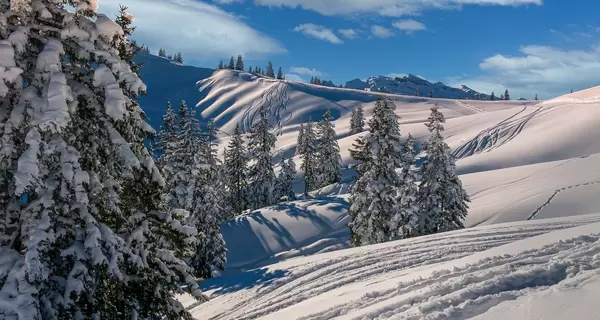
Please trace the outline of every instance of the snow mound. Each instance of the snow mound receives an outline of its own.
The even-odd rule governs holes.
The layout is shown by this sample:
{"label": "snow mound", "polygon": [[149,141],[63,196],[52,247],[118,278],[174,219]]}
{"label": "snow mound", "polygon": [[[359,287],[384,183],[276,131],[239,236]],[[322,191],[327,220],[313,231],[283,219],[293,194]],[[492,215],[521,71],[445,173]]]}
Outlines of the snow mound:
{"label": "snow mound", "polygon": [[579,290],[586,280],[600,280],[600,214],[586,216],[504,224],[474,228],[424,237],[350,249],[293,259],[260,268],[208,280],[203,285],[212,298],[209,302],[191,310],[196,318],[211,319],[398,319],[432,317],[438,319],[464,319],[477,316],[487,319],[486,314],[507,303],[529,304],[532,296],[563,293],[567,290]]}

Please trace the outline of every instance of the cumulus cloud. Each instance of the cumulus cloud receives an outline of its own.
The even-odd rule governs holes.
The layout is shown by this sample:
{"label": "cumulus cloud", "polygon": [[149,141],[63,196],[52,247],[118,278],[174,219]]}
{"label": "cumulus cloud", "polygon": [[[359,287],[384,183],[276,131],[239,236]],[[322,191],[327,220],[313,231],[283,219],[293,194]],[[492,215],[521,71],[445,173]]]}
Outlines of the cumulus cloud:
{"label": "cumulus cloud", "polygon": [[332,30],[327,28],[323,26],[310,23],[305,23],[307,24],[302,24],[295,27],[293,31],[302,33],[306,36],[325,41],[335,44],[342,44],[345,42],[339,38]]}
{"label": "cumulus cloud", "polygon": [[600,85],[598,74],[600,74],[600,46],[581,50],[566,50],[550,46],[528,45],[520,48],[521,55],[515,56],[509,56],[498,54],[484,59],[479,66],[484,74],[475,78],[463,77],[451,79],[452,85],[464,84],[476,90],[488,93],[492,91],[499,92],[507,88],[513,93],[513,98],[521,97],[532,98],[536,93],[542,98],[551,98],[568,92],[572,89],[578,90]]}
{"label": "cumulus cloud", "polygon": [[299,82],[307,83],[307,81],[299,75],[291,73],[289,73],[285,76],[287,80]]}
{"label": "cumulus cloud", "polygon": [[373,35],[374,36],[380,38],[388,38],[393,36],[394,34],[392,31],[382,26],[376,25],[375,25],[371,27],[371,32]]}
{"label": "cumulus cloud", "polygon": [[393,23],[393,27],[402,31],[406,32],[407,34],[411,34],[417,31],[419,31],[426,30],[426,26],[422,23],[418,21],[410,19],[408,20],[403,20],[397,21]]}
{"label": "cumulus cloud", "polygon": [[348,39],[354,39],[358,37],[358,31],[357,33],[354,29],[348,28],[350,29],[339,29],[338,32]]}
{"label": "cumulus cloud", "polygon": [[[150,47],[154,52],[163,47],[169,53],[181,52],[187,61],[202,61],[239,54],[249,57],[261,57],[267,55],[286,52],[285,48],[276,40],[252,28],[235,16],[215,6],[204,2],[192,0],[127,0],[128,11],[135,15],[136,19],[134,24],[137,28],[133,37],[140,43]],[[118,0],[101,0],[99,11],[111,15],[116,14],[122,1]]]}
{"label": "cumulus cloud", "polygon": [[306,10],[311,10],[324,15],[370,14],[374,13],[386,16],[400,16],[415,15],[425,10],[434,9],[456,9],[460,8],[464,5],[501,6],[542,5],[543,0],[366,0],[362,1],[352,0],[329,0],[325,1],[321,0],[254,0],[255,4],[267,6],[276,6],[280,7],[284,6],[293,8],[300,7]]}
{"label": "cumulus cloud", "polygon": [[290,69],[290,73],[300,75],[315,76],[320,77],[324,76],[328,76],[327,74],[316,69],[312,68],[312,69],[305,67],[291,67]]}

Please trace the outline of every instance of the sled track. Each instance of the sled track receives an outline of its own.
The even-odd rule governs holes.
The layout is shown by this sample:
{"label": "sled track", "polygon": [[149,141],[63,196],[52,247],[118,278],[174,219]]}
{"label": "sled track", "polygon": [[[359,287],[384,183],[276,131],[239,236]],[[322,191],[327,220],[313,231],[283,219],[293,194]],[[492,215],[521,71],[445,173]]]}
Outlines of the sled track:
{"label": "sled track", "polygon": [[488,152],[499,147],[513,139],[520,134],[527,123],[532,119],[543,111],[548,109],[540,106],[532,112],[523,116],[517,117],[521,114],[526,111],[527,107],[523,107],[523,109],[506,119],[491,127],[480,132],[476,137],[457,148],[453,151],[453,155],[458,159],[464,158],[479,153]]}
{"label": "sled track", "polygon": [[[483,312],[502,301],[515,299],[531,290],[538,290],[558,283],[567,277],[569,269],[580,267],[583,262],[576,257],[581,252],[600,251],[599,237],[590,237],[576,241],[560,243],[547,248],[510,257],[504,256],[485,260],[463,269],[445,270],[425,279],[397,284],[393,289],[371,293],[347,303],[335,305],[324,311],[303,317],[304,320],[318,320],[332,319],[350,312],[363,309],[389,299],[406,296],[387,310],[366,316],[366,318],[390,319],[402,315],[421,315],[401,319],[424,319],[424,314],[435,314],[442,311],[449,314],[448,319],[464,318]],[[367,280],[373,283],[385,281],[385,275],[401,272],[406,269],[446,262],[509,243],[560,229],[575,227],[591,221],[557,222],[528,225],[519,228],[501,227],[488,230],[482,235],[474,234],[469,230],[452,235],[439,235],[383,248],[375,249],[353,256],[343,256],[315,261],[295,266],[288,274],[265,285],[237,293],[228,297],[228,310],[208,318],[227,320],[257,319],[340,287]],[[574,257],[563,264],[553,264],[553,259],[560,255],[568,255]],[[580,258],[592,259],[593,253]],[[600,260],[600,254],[594,258]]]}
{"label": "sled track", "polygon": [[252,100],[244,112],[241,122],[241,128],[243,132],[249,132],[252,126],[252,125],[259,116],[259,110],[265,105],[267,112],[267,117],[275,129],[280,133],[282,128],[291,118],[292,114],[287,108],[291,98],[288,93],[288,86],[284,83],[277,83],[266,90],[258,97]]}

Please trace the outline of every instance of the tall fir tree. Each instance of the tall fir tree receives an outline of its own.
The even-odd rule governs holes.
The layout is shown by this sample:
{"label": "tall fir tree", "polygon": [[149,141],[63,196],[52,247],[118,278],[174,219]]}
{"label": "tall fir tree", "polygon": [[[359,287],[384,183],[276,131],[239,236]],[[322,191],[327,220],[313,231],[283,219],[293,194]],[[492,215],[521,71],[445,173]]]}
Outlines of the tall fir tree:
{"label": "tall fir tree", "polygon": [[190,253],[195,241],[196,229],[180,224],[185,212],[178,210],[168,210],[162,201],[164,180],[145,145],[154,135],[136,98],[147,89],[137,74],[137,67],[130,59],[135,49],[128,40],[133,16],[122,12],[118,24],[105,15],[97,14],[89,1],[68,1],[75,9],[66,8],[66,1],[36,1],[33,8],[30,2],[15,2],[9,11],[6,3],[2,4],[4,18],[0,36],[4,43],[1,65],[5,71],[0,87],[2,106],[0,121],[0,252],[4,262],[0,267],[0,295],[5,299],[0,306],[0,317],[8,319],[127,319],[135,318],[192,319],[190,315],[175,298],[175,293],[182,293],[181,284],[186,284],[195,297],[205,300],[190,270],[181,258]]}
{"label": "tall fir tree", "polygon": [[278,70],[277,75],[277,79],[284,80],[285,78],[282,71],[282,70],[281,66]]}
{"label": "tall fir tree", "polygon": [[160,48],[158,52],[158,56],[161,57],[166,57],[166,53],[165,49],[161,48]]}
{"label": "tall fir tree", "polygon": [[537,102],[538,98],[538,94],[535,94],[535,96],[534,100],[536,100]]}
{"label": "tall fir tree", "polygon": [[510,100],[510,97],[508,89],[506,89],[504,95],[504,100]]}
{"label": "tall fir tree", "polygon": [[224,69],[224,65],[222,59],[219,63],[218,67],[216,68],[219,70]]}
{"label": "tall fir tree", "polygon": [[293,183],[296,176],[296,167],[295,163],[292,158],[291,158],[286,161],[281,161],[281,167],[280,172],[277,178],[276,191],[277,200],[281,200],[290,201],[296,200],[296,196],[293,189]]}
{"label": "tall fir tree", "polygon": [[316,188],[318,183],[317,168],[316,160],[317,161],[316,151],[317,145],[317,135],[311,118],[308,122],[301,125],[298,137],[296,154],[299,155],[302,160],[302,164],[300,168],[304,171],[304,195],[308,197],[308,193]]}
{"label": "tall fir tree", "polygon": [[455,161],[448,145],[444,142],[441,134],[444,129],[445,118],[436,105],[431,110],[431,114],[426,125],[431,135],[423,147],[427,154],[427,158],[422,164],[420,168],[421,181],[418,196],[420,207],[419,227],[421,235],[454,230],[464,228],[463,221],[467,214],[469,198],[455,172]]}
{"label": "tall fir tree", "polygon": [[254,71],[254,70],[251,65],[250,67],[249,65],[248,69],[248,73],[253,73]]}
{"label": "tall fir tree", "polygon": [[242,55],[238,55],[237,58],[237,60],[235,66],[235,70],[242,71],[244,71],[244,64],[243,60]]}
{"label": "tall fir tree", "polygon": [[232,210],[235,215],[240,215],[247,207],[246,193],[247,187],[248,164],[249,160],[241,130],[239,124],[237,124],[228,146],[225,152],[224,162],[227,184],[229,189],[230,199]]}
{"label": "tall fir tree", "polygon": [[[198,246],[190,259],[190,266],[194,268],[198,277],[209,278],[213,276],[213,271],[224,271],[226,259],[226,249],[224,240],[220,232],[220,223],[228,218],[227,203],[228,199],[227,194],[221,184],[219,160],[216,153],[216,130],[213,121],[209,121],[206,131],[202,133],[196,147],[200,150],[196,153],[199,161],[193,164],[191,174],[194,178],[194,183],[190,185],[189,191],[192,201],[190,218],[185,222],[196,227],[200,234]],[[190,115],[188,119],[194,122],[195,116],[194,112],[191,108],[188,112]]]}
{"label": "tall fir tree", "polygon": [[364,113],[362,105],[358,105],[358,106],[352,109],[351,117],[350,130],[350,134],[354,135],[359,133],[363,131],[364,129],[365,122],[364,117]]}
{"label": "tall fir tree", "polygon": [[490,96],[490,100],[493,101],[497,100],[496,99],[495,94],[493,91]]}
{"label": "tall fir tree", "polygon": [[275,78],[275,74],[272,62],[270,60],[267,65],[267,69],[265,75],[268,77]]}
{"label": "tall fir tree", "polygon": [[341,161],[340,149],[336,139],[336,135],[334,127],[333,120],[330,109],[326,109],[324,113],[323,118],[318,124],[317,133],[318,131],[318,137],[316,149],[316,152],[318,159],[316,163],[317,181],[317,187],[323,187],[332,184],[339,183],[341,180],[341,170],[342,166]]}
{"label": "tall fir tree", "polygon": [[275,203],[274,191],[276,178],[273,167],[272,158],[276,140],[276,136],[270,132],[272,126],[269,120],[266,107],[262,106],[259,111],[259,120],[252,125],[248,145],[250,155],[253,157],[254,161],[250,166],[248,179],[250,183],[249,187],[248,196],[249,204],[252,209],[258,209]]}
{"label": "tall fir tree", "polygon": [[393,239],[401,239],[413,237],[420,235],[419,222],[419,205],[417,201],[418,189],[416,173],[412,168],[415,162],[414,139],[410,133],[402,148],[402,158],[403,166],[401,169],[400,177],[401,183],[399,189],[399,193],[398,197],[399,201],[397,210],[395,211],[396,215],[389,221]]}
{"label": "tall fir tree", "polygon": [[[358,176],[356,181],[351,190],[349,214],[353,220],[348,224],[351,232],[351,242],[356,246],[378,243],[392,240],[396,235],[396,231],[402,228],[402,219],[392,220],[398,215],[399,201],[398,197],[402,183],[400,177],[395,170],[404,166],[403,161],[402,146],[398,121],[395,111],[395,106],[392,101],[379,98],[376,103],[373,112],[373,116],[369,123],[370,130],[368,135],[357,140],[355,147],[352,153],[360,163],[357,168]],[[390,225],[393,220],[397,225]]]}
{"label": "tall fir tree", "polygon": [[233,70],[235,69],[235,65],[234,58],[235,57],[231,56],[230,60],[227,66],[227,69]]}

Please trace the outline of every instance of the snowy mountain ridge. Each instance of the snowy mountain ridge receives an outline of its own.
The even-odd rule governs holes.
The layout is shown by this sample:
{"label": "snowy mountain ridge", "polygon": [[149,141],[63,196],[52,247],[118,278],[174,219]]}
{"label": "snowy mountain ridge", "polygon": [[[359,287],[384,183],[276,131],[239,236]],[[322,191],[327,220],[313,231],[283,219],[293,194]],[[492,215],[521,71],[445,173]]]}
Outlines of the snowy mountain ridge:
{"label": "snowy mountain ridge", "polygon": [[463,85],[459,88],[450,87],[440,82],[433,83],[415,75],[409,74],[402,77],[392,77],[380,75],[374,77],[370,77],[364,81],[360,79],[355,79],[347,82],[346,87],[352,89],[398,94],[407,95],[415,95],[427,97],[431,96],[438,98],[489,100],[490,96],[486,94],[480,93],[468,87]]}

